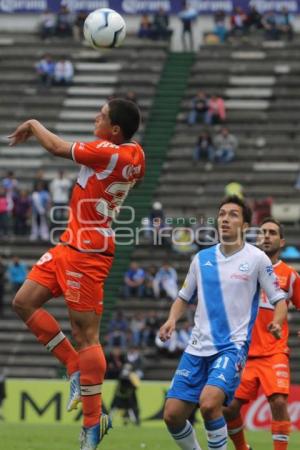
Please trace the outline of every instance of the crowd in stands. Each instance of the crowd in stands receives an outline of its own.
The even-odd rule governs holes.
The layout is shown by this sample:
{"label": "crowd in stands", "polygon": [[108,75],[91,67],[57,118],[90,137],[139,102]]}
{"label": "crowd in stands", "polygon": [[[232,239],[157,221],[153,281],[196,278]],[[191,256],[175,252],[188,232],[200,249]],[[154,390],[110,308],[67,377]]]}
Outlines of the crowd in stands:
{"label": "crowd in stands", "polygon": [[285,6],[282,7],[281,11],[268,11],[263,14],[258,13],[260,12],[253,5],[247,13],[242,8],[238,6],[234,10],[229,22],[227,23],[224,11],[217,11],[214,17],[214,27],[211,34],[210,32],[207,36],[207,41],[211,43],[215,43],[212,37],[215,36],[218,42],[224,43],[232,38],[237,38],[249,35],[250,32],[262,30],[266,40],[277,40],[285,38],[291,41],[294,35],[293,27],[292,23],[293,19]]}
{"label": "crowd in stands", "polygon": [[166,261],[158,268],[151,266],[146,270],[139,265],[136,261],[132,261],[128,269],[124,275],[124,284],[122,290],[122,295],[124,299],[135,297],[142,298],[146,297],[160,299],[163,295],[172,300],[176,298],[178,290],[177,273],[175,269]]}
{"label": "crowd in stands", "polygon": [[53,85],[60,86],[67,86],[73,84],[74,71],[74,67],[72,62],[68,58],[63,56],[58,60],[54,61],[52,56],[46,53],[35,65],[36,74],[37,74],[38,81],[42,86],[49,87]]}
{"label": "crowd in stands", "polygon": [[81,10],[77,13],[71,12],[66,5],[61,5],[60,9],[57,14],[54,13],[50,10],[46,10],[42,15],[40,20],[39,31],[40,37],[44,40],[54,37],[61,37],[61,38],[73,36],[77,41],[81,41],[83,37],[83,25],[87,14]]}

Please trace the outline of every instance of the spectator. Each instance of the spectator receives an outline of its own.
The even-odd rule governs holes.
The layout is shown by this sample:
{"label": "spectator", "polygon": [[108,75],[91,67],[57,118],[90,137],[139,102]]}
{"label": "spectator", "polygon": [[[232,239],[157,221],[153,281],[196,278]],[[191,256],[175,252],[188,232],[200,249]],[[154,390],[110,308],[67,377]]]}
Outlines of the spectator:
{"label": "spectator", "polygon": [[146,317],[144,335],[144,341],[146,345],[150,346],[154,346],[155,344],[155,339],[157,331],[158,330],[160,326],[160,322],[161,322],[158,316],[158,314],[156,310],[151,310]]}
{"label": "spectator", "polygon": [[[182,9],[179,13],[178,17],[180,18],[182,25],[182,46],[184,51],[187,51],[188,47],[190,51],[194,51],[193,27],[193,23],[197,16],[197,11],[189,5],[188,1],[184,0],[182,3]],[[186,43],[189,42],[189,46],[188,43]]]}
{"label": "spectator", "polygon": [[17,235],[28,235],[28,222],[30,213],[31,205],[31,200],[27,190],[22,189],[16,196],[14,200],[13,219],[14,217],[14,233]]}
{"label": "spectator", "polygon": [[251,31],[251,29],[261,29],[262,27],[262,16],[257,10],[255,6],[251,6],[249,13],[247,14],[246,25],[247,29]]}
{"label": "spectator", "polygon": [[192,253],[197,251],[197,245],[193,242],[194,240],[194,235],[191,229],[182,227],[175,230],[173,231],[175,231],[172,236],[172,248],[176,253],[185,254]]}
{"label": "spectator", "polygon": [[109,348],[117,346],[124,350],[126,347],[127,342],[126,335],[128,328],[128,323],[122,312],[123,311],[117,311],[113,317],[110,321],[108,325],[108,334],[107,338]]}
{"label": "spectator", "polygon": [[145,279],[144,283],[145,289],[145,296],[153,298],[154,295],[153,290],[153,281],[157,270],[155,266],[151,265],[145,272]]}
{"label": "spectator", "polygon": [[144,335],[145,323],[145,319],[143,314],[139,312],[135,312],[131,319],[129,326],[132,333],[132,345],[136,347],[138,347],[143,343],[144,339],[143,340]]}
{"label": "spectator", "polygon": [[46,181],[45,173],[43,169],[40,169],[36,171],[35,176],[33,179],[33,189],[38,183],[42,183],[45,190],[48,191],[49,191],[49,183],[47,179]]}
{"label": "spectator", "polygon": [[178,290],[177,279],[177,274],[175,269],[167,262],[165,262],[155,275],[153,282],[153,289],[155,298],[159,298],[163,290],[170,299],[175,300],[177,295]]}
{"label": "spectator", "polygon": [[13,171],[8,171],[5,178],[4,178],[2,182],[2,186],[4,187],[6,193],[6,197],[8,202],[8,211],[10,212],[13,210],[14,198],[17,192],[18,184],[18,182]]}
{"label": "spectator", "polygon": [[208,101],[207,111],[205,115],[205,123],[208,125],[213,125],[217,124],[222,123],[226,120],[226,114],[225,105],[224,101],[219,95],[213,94],[209,100]]}
{"label": "spectator", "polygon": [[72,183],[65,175],[64,171],[60,170],[56,178],[54,178],[50,184],[49,188],[51,193],[52,205],[55,209],[52,217],[55,223],[58,222],[63,222],[67,220],[68,216],[67,211],[67,207],[69,200],[69,195]]}
{"label": "spectator", "polygon": [[225,21],[226,19],[224,10],[220,10],[215,13],[214,18],[214,23],[213,34],[217,36],[219,40],[219,42],[224,43],[226,40],[228,35],[228,31],[226,27],[226,23]]}
{"label": "spectator", "polygon": [[12,286],[14,293],[16,293],[20,288],[24,282],[26,278],[27,273],[27,269],[25,264],[20,262],[20,260],[18,256],[13,256],[12,261],[7,270],[8,270],[8,278]]}
{"label": "spectator", "polygon": [[125,99],[133,102],[137,104],[138,103],[137,99],[137,95],[135,91],[130,90],[126,93],[125,98]]}
{"label": "spectator", "polygon": [[244,198],[244,189],[242,185],[238,182],[234,181],[230,181],[225,187],[224,191],[225,197],[237,196],[238,197],[242,199]]}
{"label": "spectator", "polygon": [[132,296],[137,296],[141,299],[144,295],[144,288],[145,272],[134,260],[130,265],[129,269],[125,272],[124,279],[124,283],[123,294],[125,298]]}
{"label": "spectator", "polygon": [[192,327],[187,319],[186,322],[185,320],[179,329],[178,328],[177,335],[177,349],[181,351],[185,350],[189,341],[191,335]]}
{"label": "spectator", "polygon": [[0,186],[0,238],[6,237],[8,235],[9,227],[9,214],[8,203],[6,193],[4,187]]}
{"label": "spectator", "polygon": [[125,356],[123,353],[121,348],[115,346],[108,352],[106,356],[107,366],[106,378],[111,379],[118,379],[120,373],[122,369],[123,365],[125,361]]}
{"label": "spectator", "polygon": [[79,11],[76,16],[75,19],[73,26],[73,36],[75,40],[79,42],[83,40],[84,37],[83,32],[84,23],[87,16],[87,14],[83,11]]}
{"label": "spectator", "polygon": [[41,18],[40,27],[40,35],[43,40],[44,40],[50,37],[54,36],[56,29],[56,19],[54,13],[50,12],[52,11],[48,9],[42,14]]}
{"label": "spectator", "polygon": [[238,146],[238,141],[235,135],[231,134],[227,127],[223,127],[219,133],[215,136],[214,141],[214,145],[216,150],[215,153],[215,158],[216,162],[227,163],[233,160],[235,156],[235,152]]}
{"label": "spectator", "polygon": [[138,32],[138,37],[141,38],[151,39],[153,36],[153,26],[148,15],[147,14],[143,14],[145,15],[142,15]]}
{"label": "spectator", "polygon": [[71,61],[64,57],[61,57],[59,61],[55,64],[54,75],[54,81],[56,85],[71,85],[73,82],[74,70],[73,65]]}
{"label": "spectator", "polygon": [[281,12],[277,13],[276,18],[276,22],[279,35],[279,37],[285,36],[286,35],[288,40],[291,41],[293,40],[294,33],[292,25],[292,19],[286,7],[282,7]]}
{"label": "spectator", "polygon": [[169,27],[169,17],[164,8],[160,7],[154,16],[153,25],[153,38],[156,39],[169,40],[172,34],[172,30]]}
{"label": "spectator", "polygon": [[0,254],[0,316],[3,316],[4,300],[5,282],[6,267],[3,260],[2,256]]}
{"label": "spectator", "polygon": [[36,71],[40,84],[46,87],[50,87],[52,85],[53,81],[55,64],[51,56],[52,55],[46,54],[43,58],[36,63],[35,66]]}
{"label": "spectator", "polygon": [[50,197],[49,193],[45,188],[43,182],[39,182],[34,190],[32,194],[32,219],[30,240],[36,240],[40,238],[45,241],[49,239],[49,231],[47,215],[50,205]]}
{"label": "spectator", "polygon": [[195,148],[194,150],[193,159],[196,161],[204,160],[206,161],[213,162],[214,160],[214,156],[215,152],[212,138],[208,130],[203,130],[200,134]]}
{"label": "spectator", "polygon": [[237,6],[234,10],[234,11],[231,17],[231,35],[236,35],[240,36],[244,34],[246,31],[247,16],[241,7]]}
{"label": "spectator", "polygon": [[277,20],[275,11],[268,11],[263,15],[262,22],[263,27],[265,30],[265,38],[268,40],[278,40],[279,38],[279,31],[277,27]]}
{"label": "spectator", "polygon": [[189,125],[195,125],[198,121],[203,122],[208,108],[208,100],[207,96],[204,91],[201,90],[200,89],[192,100],[191,110],[189,111],[187,120]]}
{"label": "spectator", "polygon": [[56,34],[60,37],[67,37],[72,36],[73,18],[73,17],[67,6],[62,5],[57,15],[56,22]]}

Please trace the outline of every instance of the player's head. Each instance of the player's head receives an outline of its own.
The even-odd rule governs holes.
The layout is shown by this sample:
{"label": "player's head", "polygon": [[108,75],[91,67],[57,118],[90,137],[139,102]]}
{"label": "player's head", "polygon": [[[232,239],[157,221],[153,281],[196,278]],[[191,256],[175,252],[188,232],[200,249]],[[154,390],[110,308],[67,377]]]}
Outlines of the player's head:
{"label": "player's head", "polygon": [[129,141],[138,129],[140,124],[141,116],[138,106],[134,102],[124,99],[114,98],[106,103],[101,109],[95,120],[95,129],[94,134],[100,138],[109,140],[116,144],[120,144],[126,141]]}
{"label": "player's head", "polygon": [[250,208],[245,201],[236,195],[226,197],[219,206],[217,222],[218,222],[218,229],[220,240],[221,242],[232,243],[236,243],[239,239],[243,237],[244,231],[251,225],[252,212]]}
{"label": "player's head", "polygon": [[284,233],[283,227],[280,222],[275,219],[271,217],[266,217],[260,225],[260,231],[258,243],[260,247],[270,258],[277,257],[285,244]]}

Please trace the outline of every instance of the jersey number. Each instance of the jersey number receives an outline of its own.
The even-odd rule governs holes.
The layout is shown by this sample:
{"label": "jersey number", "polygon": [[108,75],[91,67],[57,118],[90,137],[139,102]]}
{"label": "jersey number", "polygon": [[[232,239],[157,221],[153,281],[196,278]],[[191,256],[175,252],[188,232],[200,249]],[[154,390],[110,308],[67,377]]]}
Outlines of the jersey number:
{"label": "jersey number", "polygon": [[99,200],[96,206],[96,211],[103,216],[108,217],[112,219],[118,214],[120,208],[134,183],[132,182],[113,182],[106,188],[105,193],[109,194],[113,198],[109,201],[103,198]]}
{"label": "jersey number", "polygon": [[220,357],[218,358],[214,367],[215,368],[219,368],[226,369],[227,365],[228,365],[229,359],[227,356],[223,356],[225,357]]}

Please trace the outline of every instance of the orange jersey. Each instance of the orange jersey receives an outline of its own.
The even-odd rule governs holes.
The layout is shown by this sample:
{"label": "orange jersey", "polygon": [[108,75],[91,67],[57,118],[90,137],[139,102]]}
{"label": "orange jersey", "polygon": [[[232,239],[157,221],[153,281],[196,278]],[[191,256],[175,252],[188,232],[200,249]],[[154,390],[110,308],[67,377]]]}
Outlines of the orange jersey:
{"label": "orange jersey", "polygon": [[[255,357],[268,356],[280,353],[289,353],[288,342],[288,338],[289,332],[287,318],[282,327],[282,337],[278,340],[268,331],[267,326],[273,320],[274,308],[270,303],[264,291],[261,292],[258,314],[253,329],[250,347],[248,357]],[[280,260],[273,267],[279,282],[281,289],[288,293],[288,299],[293,303],[296,308],[300,309],[300,278],[295,270]]]}
{"label": "orange jersey", "polygon": [[70,200],[69,211],[70,216],[67,228],[61,236],[61,241],[66,243],[80,250],[114,254],[114,239],[113,232],[110,227],[112,222],[128,193],[135,183],[144,176],[145,166],[144,152],[139,144],[134,142],[117,145],[105,140],[98,140],[90,143],[74,143],[72,147],[72,156],[74,161],[82,165]]}

